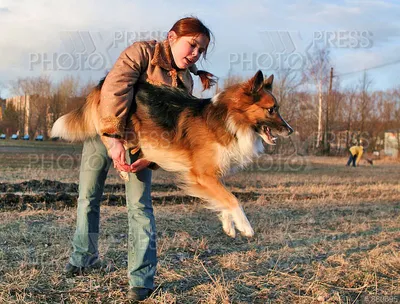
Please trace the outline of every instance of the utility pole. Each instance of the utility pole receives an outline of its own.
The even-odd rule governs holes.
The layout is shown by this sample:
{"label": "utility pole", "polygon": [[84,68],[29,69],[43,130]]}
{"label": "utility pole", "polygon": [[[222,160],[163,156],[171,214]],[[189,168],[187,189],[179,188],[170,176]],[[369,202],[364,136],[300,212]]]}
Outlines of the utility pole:
{"label": "utility pole", "polygon": [[321,141],[322,143],[322,79],[320,79],[318,85],[318,126],[318,130],[316,148],[318,149],[320,146]]}

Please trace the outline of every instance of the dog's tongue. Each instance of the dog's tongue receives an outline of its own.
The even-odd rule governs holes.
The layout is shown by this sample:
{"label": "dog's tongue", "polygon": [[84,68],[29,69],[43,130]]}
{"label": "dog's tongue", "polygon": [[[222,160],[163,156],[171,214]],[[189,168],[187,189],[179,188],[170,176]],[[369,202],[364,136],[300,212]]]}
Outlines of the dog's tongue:
{"label": "dog's tongue", "polygon": [[276,143],[276,141],[277,137],[276,137],[271,134],[271,130],[267,127],[264,127],[264,132],[270,141],[274,144]]}

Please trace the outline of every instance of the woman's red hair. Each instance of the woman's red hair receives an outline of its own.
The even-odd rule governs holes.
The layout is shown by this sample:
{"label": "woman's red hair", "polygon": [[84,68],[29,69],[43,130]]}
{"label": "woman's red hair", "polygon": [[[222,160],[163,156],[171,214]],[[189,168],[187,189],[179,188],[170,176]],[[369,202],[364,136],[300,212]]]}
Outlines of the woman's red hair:
{"label": "woman's red hair", "polygon": [[[203,34],[208,38],[209,42],[205,50],[202,54],[204,59],[206,59],[207,52],[208,46],[212,38],[214,38],[212,33],[209,28],[202,23],[198,18],[194,17],[187,17],[179,20],[174,24],[170,30],[176,32],[177,38],[185,36],[195,36]],[[204,90],[208,89],[216,83],[216,78],[213,74],[206,71],[200,70],[192,69],[191,72],[200,77],[202,84]]]}

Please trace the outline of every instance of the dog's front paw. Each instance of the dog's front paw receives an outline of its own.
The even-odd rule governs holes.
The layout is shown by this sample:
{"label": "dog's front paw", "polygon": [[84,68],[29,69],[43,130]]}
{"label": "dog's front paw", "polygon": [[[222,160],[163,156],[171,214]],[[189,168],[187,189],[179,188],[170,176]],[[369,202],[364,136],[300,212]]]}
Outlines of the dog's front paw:
{"label": "dog's front paw", "polygon": [[241,229],[240,231],[243,236],[248,237],[249,237],[249,238],[254,236],[254,232],[253,228],[249,225],[248,227],[244,227],[246,228],[242,231]]}
{"label": "dog's front paw", "polygon": [[228,211],[222,211],[220,216],[220,220],[221,220],[224,232],[229,236],[233,238],[235,238],[236,234],[235,227],[234,223],[230,214]]}
{"label": "dog's front paw", "polygon": [[229,226],[229,227],[222,226],[224,231],[229,237],[234,238],[235,238],[236,234],[235,228],[233,222],[231,222]]}
{"label": "dog's front paw", "polygon": [[242,235],[247,237],[251,237],[254,235],[254,231],[241,207],[238,207],[232,211],[232,217],[237,229],[239,230]]}

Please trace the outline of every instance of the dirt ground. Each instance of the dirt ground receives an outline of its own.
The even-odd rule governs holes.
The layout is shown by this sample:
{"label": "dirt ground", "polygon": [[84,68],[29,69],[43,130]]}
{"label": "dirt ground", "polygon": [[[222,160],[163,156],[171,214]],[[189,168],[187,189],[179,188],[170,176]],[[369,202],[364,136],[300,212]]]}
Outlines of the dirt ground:
{"label": "dirt ground", "polygon": [[[346,158],[335,158],[290,156],[284,157],[264,155],[246,170],[230,176],[224,180],[227,187],[241,200],[256,234],[251,240],[240,236],[232,239],[224,235],[216,214],[204,208],[200,200],[186,196],[175,186],[173,177],[165,171],[154,172],[153,197],[157,226],[158,271],[156,277],[157,290],[148,303],[400,303],[400,164],[394,161],[379,160],[372,166],[363,163],[357,168],[345,167]],[[0,143],[0,303],[127,303],[127,223],[124,186],[112,169],[102,198],[100,248],[101,257],[109,267],[69,279],[61,273],[69,258],[71,239],[75,227],[80,151],[80,145],[43,143]]]}

